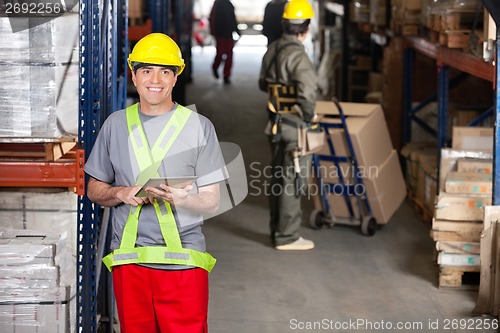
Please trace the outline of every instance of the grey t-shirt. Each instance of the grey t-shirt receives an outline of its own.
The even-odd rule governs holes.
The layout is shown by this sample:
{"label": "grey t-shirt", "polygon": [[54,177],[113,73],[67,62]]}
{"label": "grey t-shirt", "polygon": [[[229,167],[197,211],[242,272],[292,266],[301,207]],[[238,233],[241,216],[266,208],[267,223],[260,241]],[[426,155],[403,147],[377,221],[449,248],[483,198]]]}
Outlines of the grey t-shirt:
{"label": "grey t-shirt", "polygon": [[[159,177],[170,177],[197,176],[192,192],[196,193],[200,187],[220,182],[227,178],[227,174],[222,153],[213,124],[205,117],[195,112],[191,112],[186,124],[168,151],[158,171]],[[136,180],[139,173],[139,169],[129,137],[125,110],[121,110],[111,114],[104,123],[99,133],[84,170],[87,174],[100,181],[120,186],[131,186],[136,185]],[[206,252],[205,240],[201,230],[203,216],[172,205],[183,247]],[[160,246],[165,245],[153,205],[149,204],[143,206],[140,214],[136,246]],[[140,119],[150,147],[152,147],[165,126],[179,106],[177,105],[169,112],[156,116],[149,116],[139,112]],[[111,244],[111,250],[119,248],[123,231],[130,209],[130,205],[122,204],[112,208],[112,220],[113,232]]]}

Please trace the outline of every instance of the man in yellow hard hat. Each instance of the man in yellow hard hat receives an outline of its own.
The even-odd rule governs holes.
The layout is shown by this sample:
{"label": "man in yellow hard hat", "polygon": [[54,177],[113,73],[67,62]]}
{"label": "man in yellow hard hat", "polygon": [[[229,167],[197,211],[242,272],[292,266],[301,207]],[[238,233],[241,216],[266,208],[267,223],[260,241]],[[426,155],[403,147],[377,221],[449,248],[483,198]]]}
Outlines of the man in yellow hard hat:
{"label": "man in yellow hard hat", "polygon": [[309,250],[314,248],[314,243],[301,237],[299,231],[302,220],[300,190],[304,188],[310,164],[310,156],[303,156],[298,160],[299,165],[294,164],[294,156],[297,146],[299,126],[306,126],[315,120],[315,110],[317,86],[317,74],[308,56],[302,43],[307,37],[310,21],[314,16],[313,8],[307,0],[291,0],[286,4],[283,14],[283,34],[280,39],[270,44],[263,58],[259,79],[259,89],[268,92],[268,109],[269,119],[265,132],[268,136],[271,144],[272,156],[272,177],[269,190],[270,218],[270,226],[271,236],[274,246],[278,250]]}
{"label": "man in yellow hard hat", "polygon": [[[98,204],[112,208],[112,228],[111,253],[102,260],[112,273],[114,290],[122,333],[186,332],[191,333],[207,332],[208,294],[208,275],[216,260],[208,254],[202,232],[203,214],[216,212],[219,205],[219,182],[226,178],[223,158],[213,125],[208,119],[172,101],[172,91],[185,66],[179,47],[169,36],[159,33],[152,33],[141,39],[135,46],[128,59],[133,81],[139,95],[139,103],[111,114],[103,124],[85,167],[85,172],[90,176],[87,189],[88,198]],[[156,185],[148,185],[152,179],[158,179]]]}

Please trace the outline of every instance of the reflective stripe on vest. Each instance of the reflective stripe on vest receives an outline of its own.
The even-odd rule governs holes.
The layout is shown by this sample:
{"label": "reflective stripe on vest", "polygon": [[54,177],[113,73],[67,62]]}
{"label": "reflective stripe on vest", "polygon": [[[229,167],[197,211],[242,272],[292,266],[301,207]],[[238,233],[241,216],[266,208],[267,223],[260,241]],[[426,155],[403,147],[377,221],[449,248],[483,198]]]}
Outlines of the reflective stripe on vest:
{"label": "reflective stripe on vest", "polygon": [[[162,205],[155,199],[153,203],[160,227],[166,246],[157,246],[135,247],[137,237],[138,223],[142,205],[135,208],[131,207],[124,229],[119,249],[115,250],[102,259],[107,268],[111,271],[112,267],[118,265],[138,263],[161,264],[173,264],[193,266],[202,268],[210,272],[216,261],[210,254],[191,249],[183,248],[173,212],[169,203],[165,201]],[[150,149],[139,117],[138,104],[134,104],[126,109],[126,113],[129,135],[134,152],[140,171],[136,184],[143,184],[152,177],[157,177],[159,168],[168,151],[186,123],[192,111],[179,105],[157,139],[152,149]]]}

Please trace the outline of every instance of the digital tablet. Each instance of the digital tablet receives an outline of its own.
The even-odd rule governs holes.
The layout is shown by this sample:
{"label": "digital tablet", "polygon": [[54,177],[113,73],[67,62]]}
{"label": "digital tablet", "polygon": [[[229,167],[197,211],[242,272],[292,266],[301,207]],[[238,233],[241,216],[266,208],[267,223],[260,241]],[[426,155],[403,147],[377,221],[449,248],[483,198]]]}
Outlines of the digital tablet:
{"label": "digital tablet", "polygon": [[193,183],[198,178],[195,176],[185,176],[183,177],[174,177],[156,178],[152,178],[147,181],[142,187],[135,196],[140,197],[147,197],[152,195],[145,192],[145,188],[150,187],[154,187],[160,189],[160,184],[164,184],[169,186],[178,188],[182,188]]}

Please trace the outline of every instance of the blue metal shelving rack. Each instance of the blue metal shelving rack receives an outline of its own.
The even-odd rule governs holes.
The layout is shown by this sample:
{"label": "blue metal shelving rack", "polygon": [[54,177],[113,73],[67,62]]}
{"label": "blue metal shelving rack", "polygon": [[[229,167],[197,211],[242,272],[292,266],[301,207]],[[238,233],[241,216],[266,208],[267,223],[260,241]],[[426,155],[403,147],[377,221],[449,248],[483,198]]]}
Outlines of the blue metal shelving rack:
{"label": "blue metal shelving rack", "polygon": [[[449,141],[448,134],[448,90],[468,75],[472,75],[494,83],[496,90],[496,104],[468,125],[475,125],[488,116],[495,115],[497,125],[499,118],[499,112],[498,67],[469,54],[459,51],[438,46],[421,38],[410,37],[406,39],[407,44],[404,53],[404,70],[403,122],[404,144],[411,141],[411,122],[415,122],[425,130],[437,138],[437,147],[438,161],[440,161],[441,149],[447,146]],[[436,60],[437,64],[437,92],[412,108],[411,84],[412,80],[412,65],[416,51]],[[431,128],[418,117],[417,112],[434,100],[438,102],[438,130]],[[494,167],[493,205],[500,204],[500,195],[498,191],[500,183],[500,164],[497,163]],[[500,5],[489,0],[483,0],[484,4],[492,14],[499,11]],[[450,81],[449,77],[449,67],[460,69],[461,73]],[[497,31],[496,56],[494,63],[498,65],[498,40],[499,36]],[[495,125],[495,144],[500,137],[497,133],[499,129]],[[499,145],[494,146],[495,161],[499,158],[497,153]],[[439,174],[439,162],[438,164],[438,176]]]}

